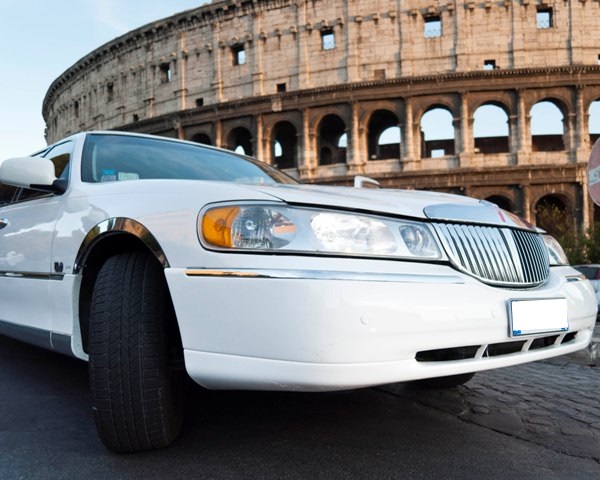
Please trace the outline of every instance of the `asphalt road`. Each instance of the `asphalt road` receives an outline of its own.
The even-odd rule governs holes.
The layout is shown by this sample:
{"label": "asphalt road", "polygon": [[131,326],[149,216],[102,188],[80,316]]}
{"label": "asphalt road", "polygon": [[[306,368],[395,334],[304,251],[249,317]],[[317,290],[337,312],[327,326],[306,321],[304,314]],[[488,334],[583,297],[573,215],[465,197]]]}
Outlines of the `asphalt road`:
{"label": "asphalt road", "polygon": [[[562,410],[549,398],[573,387],[557,385],[557,379],[584,375],[577,388],[600,394],[600,368],[554,363],[539,364],[542,370],[527,366],[497,372],[479,373],[469,385],[446,392],[417,390],[407,385],[329,394],[299,394],[192,391],[188,397],[186,422],[181,437],[168,449],[142,454],[118,455],[108,452],[97,438],[90,407],[86,364],[0,336],[0,479],[196,479],[405,479],[567,479],[600,479],[600,453],[590,440],[600,441],[600,422],[596,433],[594,419],[588,421],[589,431],[558,430],[549,444],[538,430],[532,438],[528,419],[532,416],[526,411],[539,394],[547,400],[545,408],[535,403],[536,414],[553,418]],[[514,398],[506,395],[515,381],[519,395],[531,397],[512,404]],[[593,417],[596,408],[588,398],[584,411]],[[571,450],[565,446],[582,441],[589,447]],[[522,420],[522,429],[514,418],[515,409]],[[505,418],[516,423],[503,429]],[[569,417],[559,419],[571,427]]]}

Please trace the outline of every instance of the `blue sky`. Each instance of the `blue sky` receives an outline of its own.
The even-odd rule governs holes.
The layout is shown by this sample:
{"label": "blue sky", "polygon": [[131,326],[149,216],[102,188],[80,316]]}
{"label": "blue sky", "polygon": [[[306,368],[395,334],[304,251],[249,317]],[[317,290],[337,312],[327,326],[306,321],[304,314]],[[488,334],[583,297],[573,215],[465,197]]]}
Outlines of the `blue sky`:
{"label": "blue sky", "polygon": [[42,102],[48,88],[54,79],[88,53],[105,43],[135,28],[172,14],[208,3],[206,0],[0,0],[0,123],[0,159],[26,155],[45,146],[44,133],[45,126],[41,113]]}

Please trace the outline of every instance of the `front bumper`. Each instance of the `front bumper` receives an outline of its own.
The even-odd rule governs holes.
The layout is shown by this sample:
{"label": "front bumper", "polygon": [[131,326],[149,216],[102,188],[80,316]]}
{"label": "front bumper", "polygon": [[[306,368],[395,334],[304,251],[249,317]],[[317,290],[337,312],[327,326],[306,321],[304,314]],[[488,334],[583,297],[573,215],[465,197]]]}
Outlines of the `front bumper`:
{"label": "front bumper", "polygon": [[[399,269],[362,268],[366,273],[337,269],[284,269],[271,267],[260,269],[194,269],[170,268],[165,271],[180,327],[188,372],[195,381],[208,388],[313,391],[346,389],[470,372],[513,365],[569,353],[585,347],[590,341],[596,316],[594,288],[569,267],[553,268],[548,282],[541,287],[527,290],[512,290],[487,286],[444,265],[412,265]],[[509,337],[508,303],[510,299],[557,298],[567,298],[569,331],[514,338]],[[440,350],[451,352],[469,350],[469,358],[459,359],[443,354],[436,361],[421,353]]]}

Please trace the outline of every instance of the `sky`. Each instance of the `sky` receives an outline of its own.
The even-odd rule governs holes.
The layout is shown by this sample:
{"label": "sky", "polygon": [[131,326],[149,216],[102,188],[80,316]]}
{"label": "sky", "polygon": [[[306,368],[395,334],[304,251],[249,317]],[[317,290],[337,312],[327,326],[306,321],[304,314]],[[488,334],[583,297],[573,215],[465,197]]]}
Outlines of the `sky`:
{"label": "sky", "polygon": [[66,70],[80,59],[105,43],[129,31],[164,17],[205,4],[208,0],[0,0],[0,105],[0,159],[26,155],[45,147],[44,131],[45,125],[41,112],[43,99],[51,83]]}

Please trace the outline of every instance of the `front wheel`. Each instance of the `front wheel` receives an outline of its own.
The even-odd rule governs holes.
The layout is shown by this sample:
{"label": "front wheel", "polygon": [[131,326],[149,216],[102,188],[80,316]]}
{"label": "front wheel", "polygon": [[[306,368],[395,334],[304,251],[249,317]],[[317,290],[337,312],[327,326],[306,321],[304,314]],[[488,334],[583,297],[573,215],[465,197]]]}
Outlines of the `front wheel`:
{"label": "front wheel", "polygon": [[154,258],[142,251],[117,255],[108,259],[99,272],[93,292],[90,315],[89,360],[90,383],[95,421],[101,440],[108,449],[117,452],[133,452],[154,449],[169,445],[178,435],[182,424],[184,372],[181,342],[162,268]]}

